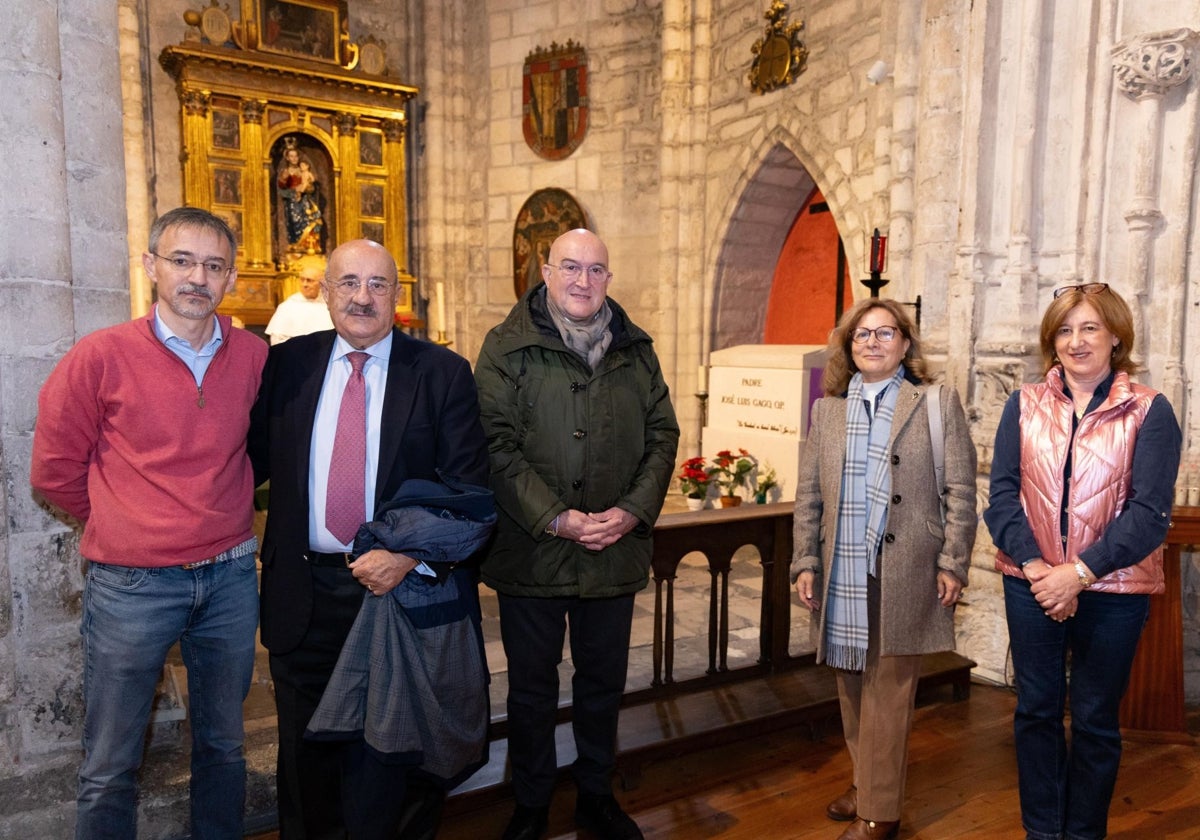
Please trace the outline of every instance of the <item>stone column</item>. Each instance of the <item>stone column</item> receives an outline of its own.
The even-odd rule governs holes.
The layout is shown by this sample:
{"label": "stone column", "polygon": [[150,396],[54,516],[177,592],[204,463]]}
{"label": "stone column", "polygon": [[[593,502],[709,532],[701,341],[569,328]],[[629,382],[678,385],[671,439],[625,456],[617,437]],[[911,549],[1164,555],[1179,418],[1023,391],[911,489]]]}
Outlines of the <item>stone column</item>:
{"label": "stone column", "polygon": [[148,90],[144,77],[146,70],[142,46],[143,33],[141,11],[136,0],[121,0],[118,4],[119,38],[123,100],[123,143],[125,155],[126,212],[128,229],[129,286],[132,316],[137,317],[148,313],[153,297],[151,283],[142,268],[140,257],[148,238],[150,224],[154,216],[149,185],[154,182],[153,157],[147,147],[148,125],[144,104]]}
{"label": "stone column", "polygon": [[[472,153],[485,153],[486,144],[478,141],[488,130],[473,131],[475,115],[467,102],[474,89],[488,90],[486,71],[474,76],[467,70],[485,51],[477,50],[467,38],[467,24],[475,25],[477,15],[467,14],[460,0],[427,0],[423,9],[425,47],[424,84],[439,94],[432,98],[423,90],[411,111],[423,115],[415,122],[421,141],[419,172],[422,218],[418,219],[419,265],[414,267],[420,283],[417,295],[426,300],[426,309],[413,308],[429,322],[427,309],[431,291],[439,281],[444,282],[448,298],[462,303],[447,313],[450,334],[460,335],[474,307],[461,305],[479,297],[466,278],[487,276],[486,251],[468,246],[468,238],[478,242],[479,230],[467,237],[467,227],[471,221],[481,222],[479,207],[489,189],[478,174],[487,168],[469,163]],[[453,348],[473,359],[474,348],[464,347],[460,340]]]}
{"label": "stone column", "polygon": [[[5,91],[5,164],[0,169],[0,287],[6,301],[0,309],[0,517],[5,524],[0,533],[0,782],[8,800],[0,826],[1,836],[69,836],[81,719],[79,631],[81,572],[73,530],[53,519],[33,500],[28,479],[37,394],[48,372],[80,334],[129,317],[125,208],[116,12],[109,0],[81,0],[67,4],[40,1],[20,5],[20,24],[0,28],[0,90]],[[7,816],[22,809],[21,800],[41,816],[28,816]]]}
{"label": "stone column", "polygon": [[[1129,254],[1126,279],[1139,347],[1135,348],[1135,361],[1143,361],[1151,339],[1145,328],[1145,314],[1154,272],[1155,243],[1164,226],[1164,215],[1159,205],[1165,100],[1172,90],[1184,85],[1191,76],[1191,56],[1200,40],[1200,35],[1188,29],[1178,29],[1138,36],[1112,48],[1113,66],[1118,89],[1136,104],[1133,119],[1137,120],[1136,145],[1132,152],[1132,166],[1129,203],[1124,215],[1129,235]],[[1169,335],[1156,339],[1171,347],[1167,357],[1172,361],[1161,387],[1177,410],[1182,410],[1183,389],[1181,357],[1183,320],[1176,317],[1165,321],[1170,324]],[[1186,277],[1172,278],[1166,287],[1177,291],[1180,304]],[[1196,135],[1193,125],[1188,145],[1194,163]],[[1183,312],[1181,304],[1172,314]]]}
{"label": "stone column", "polygon": [[681,455],[699,453],[702,418],[696,394],[698,365],[707,362],[712,328],[711,313],[705,313],[705,300],[711,300],[713,277],[704,277],[704,266],[710,263],[705,233],[706,179],[698,176],[706,170],[707,119],[705,114],[709,98],[712,41],[710,1],[665,0],[663,4],[660,179],[659,192],[661,239],[659,274],[663,279],[659,297],[661,314],[655,338],[662,367],[672,386],[683,437]]}

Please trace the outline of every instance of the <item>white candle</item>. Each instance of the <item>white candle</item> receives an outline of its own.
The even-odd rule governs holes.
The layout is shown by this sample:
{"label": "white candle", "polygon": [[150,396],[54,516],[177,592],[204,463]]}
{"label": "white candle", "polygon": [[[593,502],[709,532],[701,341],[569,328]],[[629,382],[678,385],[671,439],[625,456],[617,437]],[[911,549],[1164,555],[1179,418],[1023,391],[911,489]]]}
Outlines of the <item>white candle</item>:
{"label": "white candle", "polygon": [[439,281],[436,285],[436,296],[437,328],[447,333],[444,284]]}
{"label": "white candle", "polygon": [[707,392],[707,369],[705,365],[700,365],[698,368],[698,381],[697,388],[698,392],[703,393]]}

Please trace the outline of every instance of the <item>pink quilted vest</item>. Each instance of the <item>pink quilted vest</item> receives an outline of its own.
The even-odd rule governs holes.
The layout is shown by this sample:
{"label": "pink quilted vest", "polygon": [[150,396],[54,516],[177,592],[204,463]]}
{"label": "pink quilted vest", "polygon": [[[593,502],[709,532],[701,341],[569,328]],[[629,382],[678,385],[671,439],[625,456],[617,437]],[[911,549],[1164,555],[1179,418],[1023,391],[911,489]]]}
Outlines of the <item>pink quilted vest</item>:
{"label": "pink quilted vest", "polygon": [[[1157,392],[1129,380],[1127,373],[1117,372],[1106,400],[1081,420],[1075,436],[1066,546],[1060,537],[1060,507],[1064,486],[1064,470],[1071,437],[1073,402],[1063,391],[1061,368],[1055,367],[1047,374],[1045,382],[1022,387],[1020,399],[1021,501],[1044,561],[1052,566],[1066,563],[1098,540],[1106,527],[1122,511],[1130,489],[1132,461],[1136,436]],[[1164,591],[1161,546],[1137,564],[1114,571],[1092,584],[1092,590],[1114,593],[1158,594]],[[1003,552],[997,552],[996,569],[1008,575],[1023,577],[1020,567]]]}

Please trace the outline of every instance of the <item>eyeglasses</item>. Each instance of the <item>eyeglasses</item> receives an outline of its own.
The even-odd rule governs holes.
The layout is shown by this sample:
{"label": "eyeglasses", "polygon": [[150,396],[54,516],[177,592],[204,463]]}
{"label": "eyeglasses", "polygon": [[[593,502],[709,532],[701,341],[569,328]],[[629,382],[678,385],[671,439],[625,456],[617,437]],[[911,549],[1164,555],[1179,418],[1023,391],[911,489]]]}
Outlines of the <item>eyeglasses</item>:
{"label": "eyeglasses", "polygon": [[197,261],[181,256],[167,257],[151,252],[154,257],[168,263],[177,274],[188,275],[198,266],[202,266],[205,273],[212,276],[218,276],[227,275],[233,268],[220,261],[211,260],[205,261]]}
{"label": "eyeglasses", "polygon": [[585,267],[576,262],[564,260],[558,265],[547,263],[549,267],[557,269],[568,281],[576,281],[585,271],[590,282],[603,282],[611,276],[611,272],[602,264],[595,264]]}
{"label": "eyeglasses", "polygon": [[884,326],[874,329],[862,328],[858,328],[853,331],[851,335],[852,341],[857,344],[865,344],[873,334],[877,340],[882,343],[888,343],[894,340],[899,333],[899,328],[892,326]]}
{"label": "eyeglasses", "polygon": [[1078,291],[1084,294],[1098,294],[1106,291],[1110,286],[1106,283],[1102,283],[1095,282],[1091,283],[1076,284],[1064,286],[1057,288],[1053,291],[1053,298],[1056,299],[1062,295],[1072,291]]}
{"label": "eyeglasses", "polygon": [[389,281],[378,279],[370,279],[363,281],[350,278],[345,278],[340,280],[327,282],[327,287],[337,294],[346,297],[353,296],[365,284],[369,294],[375,297],[381,297],[389,295],[395,287],[395,284]]}

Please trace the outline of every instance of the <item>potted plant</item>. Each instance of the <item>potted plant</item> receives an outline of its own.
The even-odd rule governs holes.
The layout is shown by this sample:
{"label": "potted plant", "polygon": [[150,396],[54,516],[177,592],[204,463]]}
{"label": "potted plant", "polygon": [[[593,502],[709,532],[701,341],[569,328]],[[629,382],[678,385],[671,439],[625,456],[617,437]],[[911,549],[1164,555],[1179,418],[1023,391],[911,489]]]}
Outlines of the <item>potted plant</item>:
{"label": "potted plant", "polygon": [[765,504],[767,499],[767,493],[773,488],[778,486],[777,475],[775,469],[768,464],[763,464],[764,469],[759,472],[756,484],[755,500],[757,504]]}
{"label": "potted plant", "polygon": [[758,462],[747,450],[739,448],[737,456],[730,450],[723,450],[718,452],[713,461],[714,466],[708,469],[713,479],[724,491],[720,497],[721,507],[732,507],[740,504],[741,498],[736,491],[744,486],[749,490],[748,479]]}
{"label": "potted plant", "polygon": [[702,510],[709,485],[712,481],[712,476],[705,466],[705,458],[697,456],[686,460],[681,467],[678,476],[682,493],[687,497],[689,510]]}

